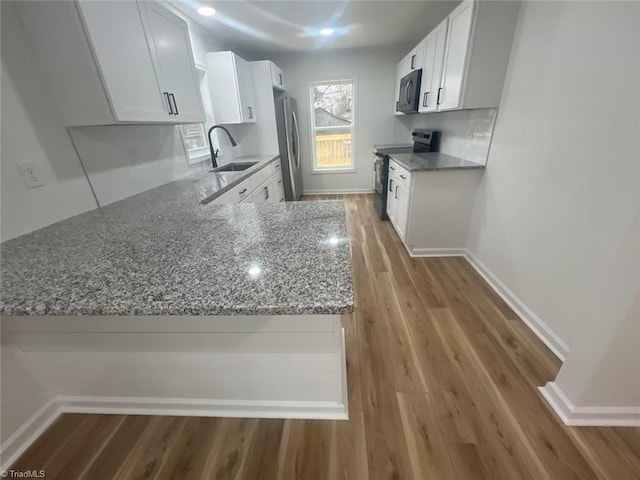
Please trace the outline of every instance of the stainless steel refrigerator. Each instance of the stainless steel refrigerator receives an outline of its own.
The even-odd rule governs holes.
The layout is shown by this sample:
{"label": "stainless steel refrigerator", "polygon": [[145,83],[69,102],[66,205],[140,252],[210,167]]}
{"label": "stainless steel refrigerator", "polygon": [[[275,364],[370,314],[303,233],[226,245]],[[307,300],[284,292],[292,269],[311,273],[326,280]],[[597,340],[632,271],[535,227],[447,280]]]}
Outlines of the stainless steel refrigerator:
{"label": "stainless steel refrigerator", "polygon": [[296,100],[285,94],[275,100],[275,105],[279,148],[281,160],[286,201],[295,201],[300,200],[303,191],[302,184],[301,158]]}

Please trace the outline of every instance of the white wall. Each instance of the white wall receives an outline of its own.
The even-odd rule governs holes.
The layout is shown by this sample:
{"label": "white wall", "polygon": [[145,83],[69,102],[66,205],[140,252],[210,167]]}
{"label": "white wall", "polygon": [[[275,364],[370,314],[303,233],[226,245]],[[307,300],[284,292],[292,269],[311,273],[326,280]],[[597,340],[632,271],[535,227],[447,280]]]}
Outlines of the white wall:
{"label": "white wall", "polygon": [[[8,332],[2,329],[1,366],[0,439],[5,447],[7,439],[53,397],[44,387],[26,361],[25,354],[15,342]],[[0,463],[4,464],[4,455]]]}
{"label": "white wall", "polygon": [[497,113],[497,109],[475,109],[469,110],[454,111],[420,114],[414,114],[394,117],[394,143],[412,143],[411,133],[417,128],[422,129],[432,129],[441,131],[441,138],[440,151],[453,156],[481,164],[486,164]]}
{"label": "white wall", "polygon": [[[66,130],[60,121],[55,106],[47,92],[27,44],[24,33],[11,2],[1,2],[1,38],[2,50],[1,97],[2,101],[1,116],[2,137],[1,148],[1,237],[3,241],[97,207],[82,168]],[[17,162],[34,162],[38,167],[47,185],[31,189],[27,187],[16,165]]]}
{"label": "white wall", "polygon": [[[500,279],[571,349],[557,381],[576,405],[583,401],[623,405],[632,401],[624,386],[590,389],[591,380],[600,382],[619,368],[631,368],[639,340],[636,329],[624,325],[640,286],[639,216],[640,202],[640,37],[640,4],[632,2],[527,2],[522,5],[505,86],[485,174],[477,193],[468,242],[468,249]],[[635,335],[634,346],[625,345],[619,331]],[[621,382],[638,369],[616,374]],[[635,392],[639,383],[635,376]]]}
{"label": "white wall", "polygon": [[179,130],[173,126],[113,126],[111,127],[82,127],[69,129],[79,155],[86,170],[99,203],[103,206],[183,177],[191,172],[200,171],[211,168],[207,161],[190,167],[187,163]]}
{"label": "white wall", "polygon": [[[303,189],[305,193],[328,191],[372,191],[373,166],[372,153],[374,144],[391,143],[393,136],[393,113],[390,106],[393,102],[393,91],[395,79],[395,67],[405,49],[391,48],[374,48],[332,52],[315,52],[274,55],[272,60],[285,71],[287,92],[297,100],[303,165]],[[310,137],[310,111],[308,85],[309,81],[336,80],[353,78],[356,82],[356,125],[355,160],[356,172],[350,173],[312,174],[312,157]]]}
{"label": "white wall", "polygon": [[624,320],[620,322],[617,331],[599,328],[595,325],[582,329],[576,336],[575,345],[555,381],[558,387],[579,407],[640,407],[640,355],[638,355],[638,343],[640,339],[640,291],[628,307]]}

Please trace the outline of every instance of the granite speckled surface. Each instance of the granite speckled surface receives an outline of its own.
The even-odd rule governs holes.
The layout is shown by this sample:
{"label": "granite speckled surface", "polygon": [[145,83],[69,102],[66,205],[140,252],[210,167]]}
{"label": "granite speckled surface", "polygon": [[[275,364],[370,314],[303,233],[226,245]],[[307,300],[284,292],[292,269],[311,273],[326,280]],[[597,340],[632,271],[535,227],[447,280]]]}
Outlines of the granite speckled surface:
{"label": "granite speckled surface", "polygon": [[413,172],[420,171],[461,170],[476,169],[482,169],[486,167],[483,165],[439,152],[431,152],[429,153],[410,153],[390,154],[390,158],[408,170]]}
{"label": "granite speckled surface", "polygon": [[5,242],[1,246],[1,289],[0,312],[5,315],[236,315],[343,314],[353,311],[354,302],[344,207],[343,202],[284,202],[271,204],[201,205],[198,179],[189,178],[176,181]]}
{"label": "granite speckled surface", "polygon": [[209,203],[229,190],[242,181],[277,159],[279,159],[279,154],[274,154],[270,155],[248,156],[237,158],[231,163],[254,162],[259,162],[245,171],[229,172],[209,172],[204,176],[197,174],[194,178],[197,182],[197,187],[199,194],[199,201],[204,204]]}

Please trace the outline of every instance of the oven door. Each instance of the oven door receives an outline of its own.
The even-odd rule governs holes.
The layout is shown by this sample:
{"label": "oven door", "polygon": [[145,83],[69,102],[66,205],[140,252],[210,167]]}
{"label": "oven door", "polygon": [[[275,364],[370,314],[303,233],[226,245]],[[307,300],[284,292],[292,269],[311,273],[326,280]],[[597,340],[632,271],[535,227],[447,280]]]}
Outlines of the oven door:
{"label": "oven door", "polygon": [[384,192],[386,184],[386,179],[387,173],[385,167],[385,163],[384,158],[374,153],[374,187],[377,194],[382,195]]}

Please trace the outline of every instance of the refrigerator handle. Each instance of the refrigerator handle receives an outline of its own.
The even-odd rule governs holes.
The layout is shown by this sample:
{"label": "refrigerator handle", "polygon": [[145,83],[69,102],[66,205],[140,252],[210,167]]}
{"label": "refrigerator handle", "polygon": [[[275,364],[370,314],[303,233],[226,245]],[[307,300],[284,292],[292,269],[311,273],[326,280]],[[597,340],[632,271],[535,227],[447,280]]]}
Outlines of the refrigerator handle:
{"label": "refrigerator handle", "polygon": [[296,143],[295,153],[296,161],[296,167],[300,168],[300,144],[299,131],[296,113],[292,111],[293,125],[295,131]]}

